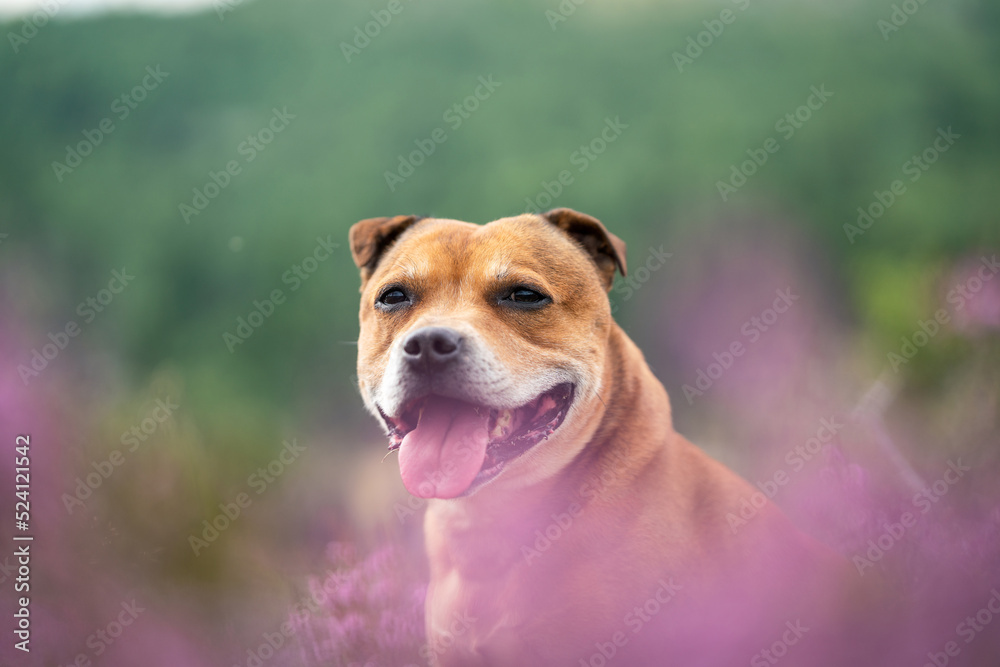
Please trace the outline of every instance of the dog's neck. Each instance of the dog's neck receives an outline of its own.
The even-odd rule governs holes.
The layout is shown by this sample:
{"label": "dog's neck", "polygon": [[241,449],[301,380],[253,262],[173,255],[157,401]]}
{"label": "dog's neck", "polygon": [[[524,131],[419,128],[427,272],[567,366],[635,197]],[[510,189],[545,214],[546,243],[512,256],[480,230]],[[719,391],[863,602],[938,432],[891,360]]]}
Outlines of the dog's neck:
{"label": "dog's neck", "polygon": [[[590,470],[611,464],[624,475],[629,470],[640,470],[669,443],[673,430],[669,398],[662,384],[651,371],[640,350],[617,324],[613,322],[609,335],[602,387],[596,409],[600,410],[600,421],[590,440],[567,471]],[[630,442],[627,460],[623,460],[623,442]]]}

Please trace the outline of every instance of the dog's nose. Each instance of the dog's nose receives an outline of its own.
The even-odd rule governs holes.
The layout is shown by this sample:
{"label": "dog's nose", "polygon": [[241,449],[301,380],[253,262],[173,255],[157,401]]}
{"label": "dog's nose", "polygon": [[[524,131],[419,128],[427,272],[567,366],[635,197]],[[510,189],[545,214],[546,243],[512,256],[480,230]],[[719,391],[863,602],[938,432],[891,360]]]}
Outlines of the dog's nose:
{"label": "dog's nose", "polygon": [[424,366],[428,369],[443,365],[460,355],[463,339],[457,331],[446,327],[423,327],[409,334],[403,345],[404,358],[411,364]]}

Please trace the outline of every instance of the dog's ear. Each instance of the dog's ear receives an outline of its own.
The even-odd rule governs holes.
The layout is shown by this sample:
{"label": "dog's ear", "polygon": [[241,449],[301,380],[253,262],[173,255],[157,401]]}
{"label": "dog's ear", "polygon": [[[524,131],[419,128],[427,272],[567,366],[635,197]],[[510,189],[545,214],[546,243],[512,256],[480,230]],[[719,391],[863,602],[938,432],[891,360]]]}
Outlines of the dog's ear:
{"label": "dog's ear", "polygon": [[392,245],[403,232],[422,218],[417,216],[403,216],[372,218],[359,221],[350,228],[349,239],[352,256],[361,273],[362,283],[366,282],[371,276],[379,260],[388,247]]}
{"label": "dog's ear", "polygon": [[608,231],[600,221],[588,215],[566,208],[556,208],[541,215],[543,217],[577,241],[594,260],[606,287],[609,292],[613,284],[616,268],[624,277],[626,274],[626,244],[620,238]]}

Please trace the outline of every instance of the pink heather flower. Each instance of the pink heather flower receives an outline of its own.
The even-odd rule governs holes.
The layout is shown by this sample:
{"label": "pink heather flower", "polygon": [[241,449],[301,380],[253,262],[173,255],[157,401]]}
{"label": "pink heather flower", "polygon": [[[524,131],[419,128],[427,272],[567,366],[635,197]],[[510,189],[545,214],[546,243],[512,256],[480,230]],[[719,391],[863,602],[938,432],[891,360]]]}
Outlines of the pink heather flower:
{"label": "pink heather flower", "polygon": [[1000,329],[1000,274],[992,273],[988,264],[983,260],[992,256],[987,254],[964,259],[956,266],[947,285],[947,306],[954,317],[955,327],[962,331],[973,333],[985,329]]}
{"label": "pink heather flower", "polygon": [[421,663],[418,652],[424,640],[423,625],[423,605],[425,586],[423,582],[408,579],[404,560],[396,547],[389,545],[382,546],[360,561],[352,546],[335,542],[326,552],[338,569],[321,582],[317,579],[310,580],[310,588],[323,588],[324,596],[313,598],[324,601],[319,610],[308,618],[296,618],[297,627],[306,626],[298,639],[303,645],[299,651],[299,656],[315,656],[300,662],[306,665],[371,665],[378,667]]}

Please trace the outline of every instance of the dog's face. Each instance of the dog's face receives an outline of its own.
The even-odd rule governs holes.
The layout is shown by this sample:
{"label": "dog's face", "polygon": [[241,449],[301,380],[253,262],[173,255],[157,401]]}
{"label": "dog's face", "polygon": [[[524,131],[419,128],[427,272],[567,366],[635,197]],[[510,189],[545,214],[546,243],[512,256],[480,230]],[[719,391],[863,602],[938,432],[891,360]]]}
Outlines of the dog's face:
{"label": "dog's face", "polygon": [[541,215],[526,214],[481,226],[459,221],[405,216],[364,220],[351,227],[351,249],[362,276],[358,367],[359,385],[366,406],[381,422],[398,454],[403,483],[412,494],[422,497],[452,498],[472,494],[489,485],[522,486],[551,476],[573,458],[596,427],[607,340],[612,321],[607,296],[616,268],[624,272],[624,244],[594,219],[564,208]]}

